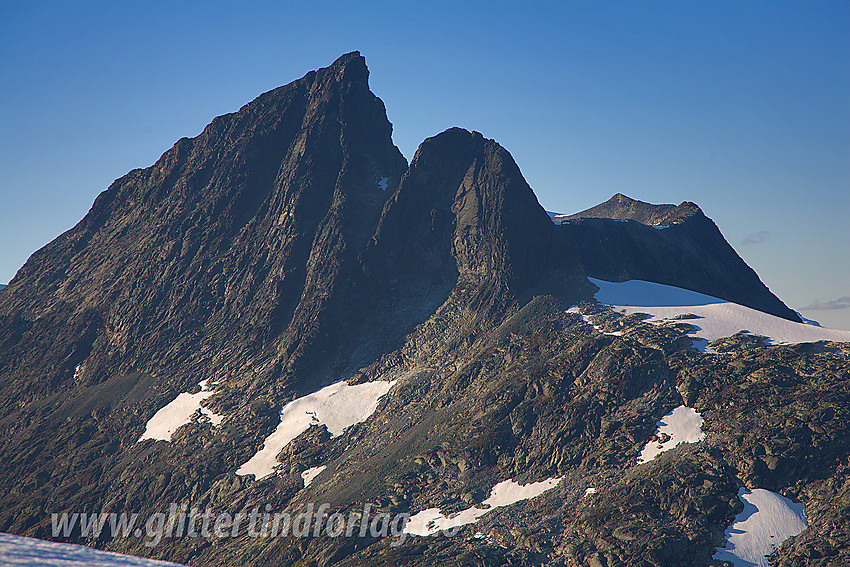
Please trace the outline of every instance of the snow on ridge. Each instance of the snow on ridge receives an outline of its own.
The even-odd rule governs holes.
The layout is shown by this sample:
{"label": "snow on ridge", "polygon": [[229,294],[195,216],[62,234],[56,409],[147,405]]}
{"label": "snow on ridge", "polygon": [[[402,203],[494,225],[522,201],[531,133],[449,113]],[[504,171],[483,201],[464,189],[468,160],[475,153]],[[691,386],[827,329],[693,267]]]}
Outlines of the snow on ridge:
{"label": "snow on ridge", "polygon": [[795,314],[802,320],[804,324],[810,325],[818,327],[822,327],[822,325],[817,321],[806,317],[798,311],[794,310]]}
{"label": "snow on ridge", "polygon": [[480,504],[483,508],[476,506],[471,507],[449,516],[444,515],[438,508],[430,508],[422,511],[412,516],[405,526],[404,533],[423,536],[433,535],[443,530],[448,530],[477,522],[480,517],[496,508],[508,506],[518,502],[536,497],[554,488],[561,481],[561,477],[544,480],[540,482],[521,485],[511,479],[495,484],[491,490],[490,496]]}
{"label": "snow on ridge", "polygon": [[563,213],[559,213],[547,210],[546,212],[548,216],[553,223],[553,224],[558,225],[570,224],[570,221],[566,219],[567,215]]}
{"label": "snow on ridge", "polygon": [[703,419],[701,415],[693,409],[682,405],[675,408],[658,421],[658,427],[655,434],[666,439],[662,441],[650,440],[643,448],[638,458],[639,465],[653,460],[662,453],[672,449],[681,443],[694,443],[705,439],[705,434],[702,430]]}
{"label": "snow on ridge", "polygon": [[788,344],[823,341],[850,342],[850,331],[831,329],[795,322],[721,299],[692,291],[656,283],[637,280],[615,283],[593,278],[588,278],[601,289],[596,295],[598,302],[610,305],[615,310],[626,314],[645,313],[652,316],[647,322],[658,323],[673,320],[677,315],[692,314],[698,318],[682,321],[697,328],[692,336],[709,341],[731,336],[741,331],[766,337],[768,344]]}
{"label": "snow on ridge", "polygon": [[301,476],[304,481],[305,488],[310,484],[315,477],[327,468],[326,464],[321,466],[313,467],[306,470],[301,473]]}
{"label": "snow on ridge", "polygon": [[213,426],[219,425],[225,417],[216,414],[206,408],[201,407],[202,402],[214,394],[207,386],[209,380],[204,380],[199,383],[201,390],[197,394],[181,393],[171,402],[162,408],[147,422],[145,431],[138,441],[148,439],[170,441],[174,432],[181,426],[189,423],[192,417],[198,410],[209,419]]}
{"label": "snow on ridge", "polygon": [[763,489],[748,490],[742,487],[738,492],[738,497],[744,504],[744,508],[736,517],[733,523],[726,531],[726,547],[717,547],[713,559],[724,561],[731,561],[735,567],[770,567],[766,556],[779,547],[786,539],[797,535],[808,527],[804,504],[794,502],[776,493]]}
{"label": "snow on ridge", "polygon": [[253,474],[257,480],[274,473],[274,468],[277,464],[277,455],[287,444],[313,425],[325,424],[332,436],[342,434],[347,427],[364,421],[376,411],[378,402],[392,387],[396,381],[386,381],[379,380],[350,386],[346,381],[340,381],[312,393],[289,402],[280,410],[280,422],[275,430],[265,440],[264,444],[249,460],[239,467],[235,474],[242,476]]}
{"label": "snow on ridge", "polygon": [[180,564],[105,551],[79,545],[55,542],[4,533],[0,533],[0,566],[24,565],[39,567],[182,567]]}

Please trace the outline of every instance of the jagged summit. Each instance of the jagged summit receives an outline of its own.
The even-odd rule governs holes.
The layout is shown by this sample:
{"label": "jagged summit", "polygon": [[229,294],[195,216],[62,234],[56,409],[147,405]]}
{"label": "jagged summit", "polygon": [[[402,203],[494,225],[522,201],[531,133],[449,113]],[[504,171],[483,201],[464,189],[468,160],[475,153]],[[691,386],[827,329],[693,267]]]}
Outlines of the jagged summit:
{"label": "jagged summit", "polygon": [[[350,279],[348,272],[357,272],[356,255],[369,239],[382,208],[408,164],[393,143],[384,105],[368,88],[365,60],[355,52],[294,82],[263,94],[234,113],[217,117],[196,139],[182,139],[150,168],[129,172],[98,197],[88,215],[76,226],[36,253],[14,278],[0,313],[60,326],[56,330],[34,329],[33,337],[65,333],[65,321],[91,321],[92,339],[58,364],[57,375],[72,373],[74,365],[87,358],[87,378],[98,383],[114,372],[127,373],[156,359],[160,368],[185,366],[184,353],[213,348],[247,352],[273,347],[290,367],[314,338],[327,332],[322,314],[331,289]],[[171,355],[157,354],[169,343]],[[242,337],[236,344],[228,337]]]}

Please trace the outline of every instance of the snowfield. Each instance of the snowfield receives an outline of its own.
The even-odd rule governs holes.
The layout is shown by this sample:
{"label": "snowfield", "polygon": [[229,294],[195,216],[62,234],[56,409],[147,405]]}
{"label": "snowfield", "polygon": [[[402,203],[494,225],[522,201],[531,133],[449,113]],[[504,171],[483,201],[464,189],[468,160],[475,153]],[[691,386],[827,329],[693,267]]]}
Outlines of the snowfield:
{"label": "snowfield", "polygon": [[280,422],[275,431],[267,437],[262,448],[236,471],[237,475],[253,474],[258,480],[273,473],[277,462],[276,457],[285,446],[312,425],[325,424],[331,435],[339,435],[348,427],[365,420],[375,412],[380,398],[386,394],[396,381],[375,381],[351,386],[343,380],[287,403],[280,412]]}
{"label": "snowfield", "polygon": [[520,485],[509,479],[495,485],[492,489],[489,497],[480,504],[485,508],[474,506],[447,517],[436,508],[426,509],[412,516],[404,529],[404,533],[423,536],[433,535],[442,530],[448,530],[476,522],[479,518],[493,509],[506,506],[538,496],[557,486],[562,478],[554,478],[526,485]]}
{"label": "snowfield", "polygon": [[[829,329],[807,324],[795,322],[727,301],[692,291],[656,283],[637,280],[616,283],[590,278],[601,290],[594,296],[601,303],[610,305],[614,310],[625,314],[646,313],[653,317],[647,321],[654,323],[673,320],[677,315],[692,314],[699,318],[682,321],[698,328],[692,335],[707,342],[733,335],[743,330],[751,334],[766,337],[768,344],[786,344],[823,341],[850,342],[850,331]],[[705,342],[697,347],[706,351]]]}
{"label": "snowfield", "polygon": [[138,441],[148,439],[170,441],[174,432],[181,426],[189,423],[196,411],[200,410],[201,414],[207,417],[215,427],[223,421],[223,416],[218,415],[207,409],[201,407],[201,403],[214,393],[207,388],[208,379],[198,383],[202,390],[195,394],[181,393],[171,402],[161,409],[147,422],[145,431]]}
{"label": "snowfield", "polygon": [[654,435],[668,438],[662,442],[652,440],[645,445],[638,458],[638,463],[641,464],[654,460],[658,455],[675,447],[681,443],[695,443],[704,439],[705,435],[701,428],[704,420],[700,414],[693,409],[683,405],[677,407],[657,422],[658,427]]}
{"label": "snowfield", "polygon": [[725,548],[718,548],[713,558],[717,560],[731,561],[735,567],[768,567],[767,555],[771,553],[781,545],[783,541],[802,532],[807,526],[804,504],[796,503],[776,493],[762,489],[755,489],[751,492],[741,487],[737,495],[744,504],[744,510],[737,515],[734,522],[726,531],[727,544]]}
{"label": "snowfield", "polygon": [[2,533],[0,533],[0,567],[20,566],[45,567],[181,567],[179,564],[104,551],[78,545],[60,543]]}

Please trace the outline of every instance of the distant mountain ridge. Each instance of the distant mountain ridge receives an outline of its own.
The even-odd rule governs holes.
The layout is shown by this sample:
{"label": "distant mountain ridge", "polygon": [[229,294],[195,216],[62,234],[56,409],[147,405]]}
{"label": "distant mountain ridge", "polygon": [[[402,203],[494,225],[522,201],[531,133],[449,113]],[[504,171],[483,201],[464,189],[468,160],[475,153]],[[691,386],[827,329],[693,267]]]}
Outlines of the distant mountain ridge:
{"label": "distant mountain ridge", "polygon": [[632,220],[649,226],[667,226],[681,222],[701,212],[696,204],[689,202],[684,202],[679,205],[665,204],[656,205],[629,198],[621,193],[617,193],[607,201],[578,213],[565,215],[559,215],[555,217],[556,221],[565,221],[582,218],[597,218],[621,220]]}
{"label": "distant mountain ridge", "polygon": [[608,281],[644,280],[681,287],[734,302],[797,322],[802,322],[798,314],[773,295],[754,272],[725,240],[717,227],[694,203],[684,202],[679,205],[655,205],[632,199],[618,193],[606,202],[578,213],[553,217],[565,239],[571,242],[587,275]]}

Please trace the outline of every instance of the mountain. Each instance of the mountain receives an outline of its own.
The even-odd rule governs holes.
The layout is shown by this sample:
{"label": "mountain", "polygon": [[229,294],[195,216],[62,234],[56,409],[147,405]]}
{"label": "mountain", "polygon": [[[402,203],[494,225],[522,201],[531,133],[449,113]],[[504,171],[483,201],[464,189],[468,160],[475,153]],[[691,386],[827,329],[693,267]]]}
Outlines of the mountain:
{"label": "mountain", "polygon": [[726,241],[715,224],[694,203],[684,202],[679,205],[654,205],[635,200],[618,193],[606,202],[576,214],[557,216],[553,219],[577,252],[581,263],[588,275],[610,281],[643,280],[672,285],[714,296],[798,322],[802,322],[798,314],[789,308],[763,284],[756,273],[743,261]]}
{"label": "mountain", "polygon": [[[850,503],[847,480],[850,334],[796,323],[771,313],[773,297],[695,205],[657,206],[621,199],[594,210],[628,219],[549,218],[506,149],[479,133],[455,127],[422,142],[409,165],[393,144],[383,103],[369,90],[366,63],[356,51],[213,121],[197,138],[180,140],[148,169],[131,171],[103,192],[80,223],[34,254],[0,295],[0,531],[74,543],[193,565],[708,565],[750,499],[789,507],[778,564],[834,564],[846,559]],[[139,532],[112,526],[117,517],[78,515],[137,513]],[[646,248],[651,235],[664,235],[668,255]],[[319,513],[325,526],[304,530],[309,514]],[[210,517],[190,536],[195,510]],[[685,273],[702,254],[700,271]]]}

